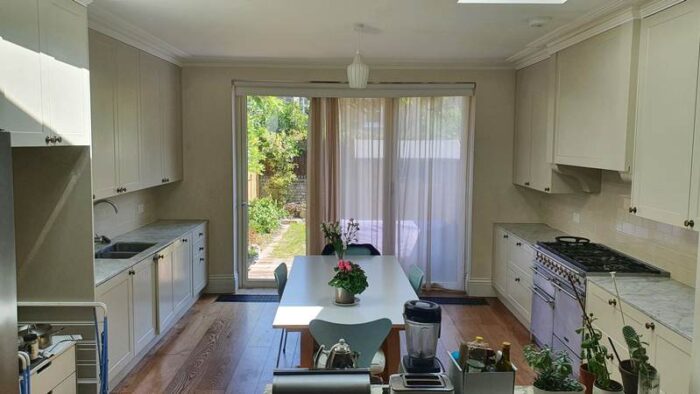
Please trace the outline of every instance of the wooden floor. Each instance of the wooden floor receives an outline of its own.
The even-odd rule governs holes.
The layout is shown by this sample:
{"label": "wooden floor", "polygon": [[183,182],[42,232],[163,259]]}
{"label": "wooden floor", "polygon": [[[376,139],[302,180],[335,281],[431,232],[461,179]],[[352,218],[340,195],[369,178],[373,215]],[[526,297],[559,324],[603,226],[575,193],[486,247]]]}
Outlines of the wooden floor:
{"label": "wooden floor", "polygon": [[[204,296],[195,305],[131,372],[114,391],[118,393],[178,393],[183,392],[261,394],[265,385],[271,382],[281,330],[271,328],[277,303],[217,303],[214,296]],[[461,340],[471,340],[476,335],[482,336],[493,346],[499,346],[502,341],[512,342],[512,360],[518,367],[517,384],[531,384],[535,374],[524,364],[522,349],[529,341],[528,332],[497,299],[489,299],[489,306],[443,305],[442,333],[438,351],[445,360],[447,350],[457,350]],[[287,349],[280,363],[280,367],[291,367],[299,364],[299,335],[291,332],[288,337]]]}

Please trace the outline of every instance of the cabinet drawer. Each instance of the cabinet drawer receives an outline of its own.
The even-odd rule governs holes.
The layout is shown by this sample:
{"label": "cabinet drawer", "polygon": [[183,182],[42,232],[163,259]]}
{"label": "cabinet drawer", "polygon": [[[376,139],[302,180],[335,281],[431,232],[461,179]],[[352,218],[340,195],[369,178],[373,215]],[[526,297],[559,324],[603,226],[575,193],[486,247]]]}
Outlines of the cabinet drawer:
{"label": "cabinet drawer", "polygon": [[643,322],[645,321],[645,316],[629,305],[620,302],[611,294],[599,287],[589,282],[586,300],[587,306],[587,313],[593,314],[596,320],[594,324],[611,337],[615,341],[621,343],[625,343],[622,331],[623,324],[620,309],[624,312],[626,324],[632,327],[640,334],[644,334],[645,330]]}
{"label": "cabinet drawer", "polygon": [[75,372],[73,373],[50,392],[52,394],[77,394],[77,381]]}
{"label": "cabinet drawer", "polygon": [[76,368],[75,361],[75,347],[73,346],[52,360],[49,365],[43,367],[31,375],[31,388],[33,393],[40,394],[45,394],[49,392],[74,373]]}
{"label": "cabinet drawer", "polygon": [[534,255],[534,250],[530,244],[510,234],[509,241],[509,259],[510,263],[516,266],[521,270],[526,272],[531,273],[532,262]]}
{"label": "cabinet drawer", "polygon": [[530,321],[532,298],[532,292],[531,288],[532,284],[532,277],[523,271],[511,265],[508,270],[508,282],[507,286],[508,292],[508,296],[511,300],[518,311],[525,319],[528,323]]}
{"label": "cabinet drawer", "polygon": [[207,229],[206,224],[201,224],[193,230],[192,235],[193,233],[193,241],[195,244],[198,242],[206,240],[207,233]]}

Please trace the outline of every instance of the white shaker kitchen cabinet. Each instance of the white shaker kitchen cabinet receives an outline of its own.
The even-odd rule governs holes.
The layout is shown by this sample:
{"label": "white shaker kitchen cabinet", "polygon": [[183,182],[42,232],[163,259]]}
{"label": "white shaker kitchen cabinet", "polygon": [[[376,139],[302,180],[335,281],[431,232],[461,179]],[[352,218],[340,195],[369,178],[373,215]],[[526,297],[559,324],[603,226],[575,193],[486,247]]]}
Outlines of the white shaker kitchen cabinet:
{"label": "white shaker kitchen cabinet", "polygon": [[514,140],[514,154],[513,183],[522,186],[530,186],[531,182],[531,174],[532,116],[531,83],[528,69],[518,70],[516,77],[516,120]]}
{"label": "white shaker kitchen cabinet", "polygon": [[173,322],[176,315],[173,293],[174,293],[173,280],[173,252],[174,248],[172,245],[159,252],[153,259],[157,262],[158,284],[158,308],[157,306],[159,334],[165,332]]}
{"label": "white shaker kitchen cabinet", "polygon": [[596,170],[574,167],[564,171],[558,166],[553,165],[554,129],[554,102],[556,57],[551,57],[519,70],[517,74],[515,146],[514,153],[514,184],[547,193],[570,193],[584,191],[599,191],[600,173]]}
{"label": "white shaker kitchen cabinet", "polygon": [[139,141],[139,68],[139,57],[138,50],[95,31],[90,30],[91,87],[93,150],[93,193],[96,198],[105,198],[121,193],[138,189],[140,185],[140,157],[138,149]]}
{"label": "white shaker kitchen cabinet", "polygon": [[639,22],[635,20],[614,28],[562,50],[557,54],[555,132],[554,162],[558,164],[626,172],[630,171],[635,108],[637,51],[639,34]]}
{"label": "white shaker kitchen cabinet", "polygon": [[661,378],[660,386],[661,392],[665,394],[682,393],[687,393],[690,387],[691,371],[691,342],[658,323],[651,321],[654,325],[642,333],[642,338],[649,338],[653,336],[654,351],[651,362],[658,370]]}
{"label": "white shaker kitchen cabinet", "polygon": [[12,138],[15,145],[23,141],[26,145],[32,141],[38,144],[45,144],[45,138],[42,118],[41,71],[39,39],[38,0],[3,0],[0,4],[0,60],[0,129],[13,132]]}
{"label": "white shaker kitchen cabinet", "polygon": [[161,80],[166,68],[164,62],[152,55],[142,52],[139,54],[140,76],[140,140],[139,149],[141,165],[141,180],[143,187],[150,187],[162,184],[164,179],[162,167],[164,146],[163,141],[163,131],[164,119],[162,115],[161,90]]}
{"label": "white shaker kitchen cabinet", "polygon": [[509,234],[499,227],[495,227],[494,232],[494,241],[493,259],[494,265],[492,270],[493,274],[493,285],[501,295],[507,295],[507,281],[509,253],[509,246],[508,244]]}
{"label": "white shaker kitchen cabinet", "polygon": [[177,241],[172,246],[173,250],[172,255],[172,271],[173,297],[174,309],[177,313],[188,306],[188,302],[192,296],[192,251],[191,246],[192,235],[188,234]]}
{"label": "white shaker kitchen cabinet", "polygon": [[[110,376],[115,376],[127,366],[134,356],[132,344],[132,297],[131,276],[128,271],[124,271],[113,278],[105,282],[96,288],[96,301],[106,303],[108,314],[108,327],[109,345],[108,349],[109,365],[109,372]],[[98,321],[102,321],[102,316],[98,316]]]}
{"label": "white shaker kitchen cabinet", "polygon": [[182,132],[181,109],[181,87],[180,68],[175,65],[166,62],[161,77],[161,87],[163,119],[163,143],[162,166],[162,182],[166,183],[178,181],[182,179]]}
{"label": "white shaker kitchen cabinet", "polygon": [[139,354],[156,336],[157,327],[156,316],[156,264],[151,256],[136,265],[132,270],[133,304],[133,324],[134,354]]}
{"label": "white shaker kitchen cabinet", "polygon": [[192,250],[193,257],[192,262],[192,293],[193,297],[197,297],[202,290],[206,287],[207,281],[207,254],[206,231],[206,224],[203,224],[192,232],[193,247]]}
{"label": "white shaker kitchen cabinet", "polygon": [[71,0],[7,0],[0,5],[0,56],[3,60],[0,70],[0,128],[12,132],[12,146],[90,145],[90,99],[87,27],[87,11],[85,7]]}
{"label": "white shaker kitchen cabinet", "polygon": [[638,114],[635,142],[635,151],[630,212],[646,218],[682,227],[690,217],[698,217],[698,187],[696,179],[700,173],[700,165],[692,157],[699,151],[692,146],[696,133],[697,90],[700,40],[700,14],[695,3],[686,2],[672,7],[646,18],[642,21],[640,43]]}
{"label": "white shaker kitchen cabinet", "polygon": [[114,40],[91,30],[89,40],[89,47],[91,71],[90,81],[91,85],[92,158],[93,192],[96,199],[104,198],[116,194],[117,184],[117,151],[115,125],[115,101],[116,83],[115,78],[116,72]]}

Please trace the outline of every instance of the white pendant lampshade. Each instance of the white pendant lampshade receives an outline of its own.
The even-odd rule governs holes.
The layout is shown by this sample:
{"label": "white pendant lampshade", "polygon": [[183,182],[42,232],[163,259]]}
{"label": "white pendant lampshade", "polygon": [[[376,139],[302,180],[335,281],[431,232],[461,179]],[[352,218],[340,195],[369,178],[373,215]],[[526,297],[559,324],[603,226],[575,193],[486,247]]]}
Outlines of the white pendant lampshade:
{"label": "white pendant lampshade", "polygon": [[363,62],[359,51],[357,51],[352,63],[347,66],[347,71],[349,86],[350,88],[361,89],[366,88],[368,80],[369,72],[369,66]]}

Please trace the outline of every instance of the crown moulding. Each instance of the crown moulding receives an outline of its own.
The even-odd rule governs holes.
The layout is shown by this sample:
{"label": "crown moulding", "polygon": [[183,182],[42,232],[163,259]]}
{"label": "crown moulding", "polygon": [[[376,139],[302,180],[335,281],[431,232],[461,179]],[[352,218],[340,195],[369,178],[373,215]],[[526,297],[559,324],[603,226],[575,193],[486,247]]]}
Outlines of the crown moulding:
{"label": "crown moulding", "polygon": [[516,69],[521,69],[545,59],[566,48],[633,20],[643,18],[682,2],[686,0],[653,0],[649,1],[631,0],[612,0],[601,7],[577,19],[570,23],[560,27],[531,42],[524,49],[505,60],[514,64]]}

